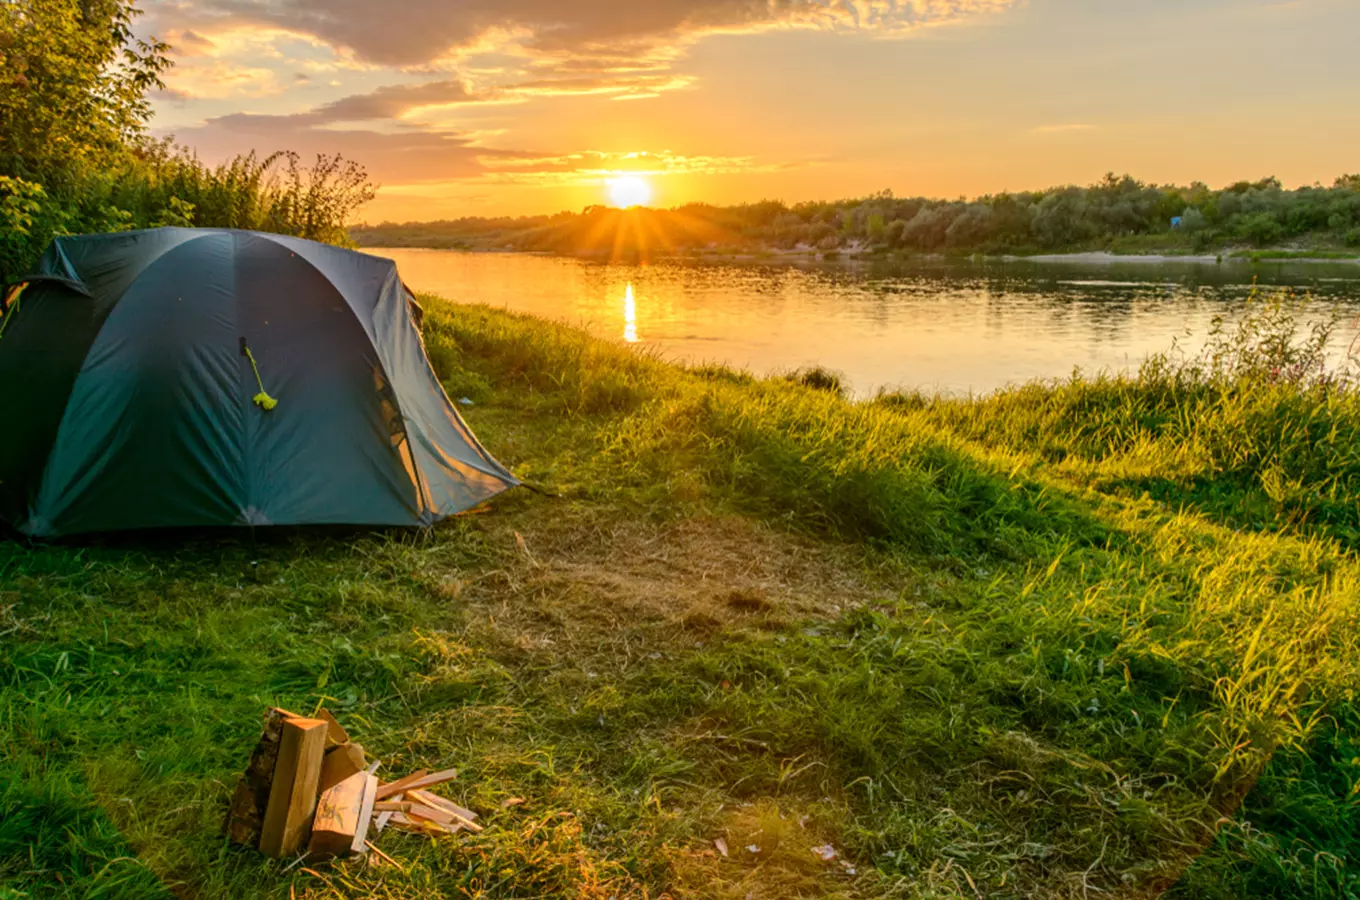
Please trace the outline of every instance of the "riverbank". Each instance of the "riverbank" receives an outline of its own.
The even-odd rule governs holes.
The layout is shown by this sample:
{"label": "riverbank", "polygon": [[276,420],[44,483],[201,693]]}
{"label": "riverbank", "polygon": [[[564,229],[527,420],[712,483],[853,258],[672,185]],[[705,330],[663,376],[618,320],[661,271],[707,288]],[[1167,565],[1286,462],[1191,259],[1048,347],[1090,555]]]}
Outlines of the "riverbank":
{"label": "riverbank", "polygon": [[981,262],[1012,262],[1107,265],[1121,263],[1153,265],[1183,264],[1202,265],[1256,265],[1265,263],[1360,264],[1360,254],[1328,250],[1300,250],[1293,248],[1255,249],[1231,247],[1215,252],[1183,253],[1088,250],[1057,253],[929,253],[890,251],[858,245],[831,250],[819,250],[811,248],[737,247],[690,248],[674,251],[654,247],[648,250],[570,251],[526,250],[508,246],[490,246],[464,242],[451,245],[431,243],[391,245],[382,243],[359,244],[361,250],[409,250],[422,249],[495,254],[518,253],[630,264],[648,262],[742,263],[750,264],[769,263],[793,265],[824,264],[858,264],[887,261],[930,263],[969,260]]}
{"label": "riverbank", "polygon": [[1339,263],[1360,264],[1360,255],[1354,256],[1318,251],[1315,255],[1305,251],[1283,250],[1233,250],[1225,253],[1172,255],[1152,253],[1122,254],[1098,251],[1022,256],[1002,256],[1002,260],[1048,263],[1108,265],[1119,263],[1152,264],[1257,264],[1269,262],[1310,263]]}
{"label": "riverbank", "polygon": [[[1187,372],[1016,389],[979,400],[934,400],[910,394],[853,404],[805,380],[759,380],[722,368],[680,369],[541,320],[424,297],[426,342],[435,368],[487,446],[520,475],[562,497],[517,492],[425,535],[286,533],[236,538],[115,539],[84,546],[0,545],[0,880],[16,891],[134,897],[430,896],[991,897],[1149,896],[1174,883],[1176,897],[1343,895],[1355,890],[1360,828],[1354,691],[1360,666],[1360,509],[1360,400],[1277,384],[1198,381]],[[217,828],[264,703],[307,710],[323,700],[390,770],[456,766],[455,798],[483,815],[487,831],[458,843],[384,842],[398,866],[283,867],[225,847]]]}

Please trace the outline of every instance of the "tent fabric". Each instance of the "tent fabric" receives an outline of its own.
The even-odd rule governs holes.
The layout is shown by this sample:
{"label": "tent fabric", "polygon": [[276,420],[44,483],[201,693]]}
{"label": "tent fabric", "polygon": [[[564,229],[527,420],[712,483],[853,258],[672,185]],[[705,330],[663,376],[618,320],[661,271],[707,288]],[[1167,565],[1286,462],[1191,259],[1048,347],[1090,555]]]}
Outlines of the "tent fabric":
{"label": "tent fabric", "polygon": [[[392,261],[292,237],[235,230],[165,228],[113,234],[59,238],[47,251],[0,338],[0,517],[25,534],[42,538],[140,528],[322,524],[428,526],[520,483],[480,445],[447,397],[430,365],[413,313],[414,303]],[[252,401],[262,386],[279,404],[268,411]]]}

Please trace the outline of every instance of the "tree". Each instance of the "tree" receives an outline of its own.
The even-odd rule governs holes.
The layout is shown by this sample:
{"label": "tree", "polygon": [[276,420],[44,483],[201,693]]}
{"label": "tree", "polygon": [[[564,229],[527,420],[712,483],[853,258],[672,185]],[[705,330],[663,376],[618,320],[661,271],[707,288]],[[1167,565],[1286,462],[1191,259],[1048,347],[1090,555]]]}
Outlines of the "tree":
{"label": "tree", "polygon": [[886,235],[886,229],[884,216],[881,213],[875,212],[869,215],[866,222],[866,234],[869,240],[874,243],[883,243]]}
{"label": "tree", "polygon": [[167,45],[155,39],[138,40],[130,29],[139,11],[127,0],[10,0],[0,6],[0,138],[0,174],[41,182],[50,191],[67,187],[89,168],[107,168],[115,157],[122,157],[131,142],[143,134],[151,113],[146,93],[162,84],[161,75],[170,65]]}

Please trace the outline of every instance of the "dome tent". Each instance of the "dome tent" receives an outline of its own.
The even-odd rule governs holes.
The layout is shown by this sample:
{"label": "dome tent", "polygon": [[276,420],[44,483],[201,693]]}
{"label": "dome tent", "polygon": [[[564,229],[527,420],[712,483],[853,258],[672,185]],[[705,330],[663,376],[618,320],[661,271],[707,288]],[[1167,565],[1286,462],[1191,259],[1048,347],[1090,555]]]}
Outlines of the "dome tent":
{"label": "dome tent", "polygon": [[513,475],[483,449],[447,398],[430,366],[413,314],[414,302],[390,260],[286,236],[232,230],[163,228],[114,234],[57,238],[11,304],[0,331],[0,517],[29,536],[49,538],[83,533],[160,527],[299,524],[428,525],[519,484]]}

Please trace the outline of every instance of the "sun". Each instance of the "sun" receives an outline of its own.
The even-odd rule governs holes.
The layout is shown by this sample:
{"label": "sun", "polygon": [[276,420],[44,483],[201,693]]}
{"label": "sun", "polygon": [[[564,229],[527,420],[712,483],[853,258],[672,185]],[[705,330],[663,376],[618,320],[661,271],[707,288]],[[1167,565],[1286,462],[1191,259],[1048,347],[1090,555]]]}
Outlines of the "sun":
{"label": "sun", "polygon": [[623,208],[646,205],[651,199],[652,191],[650,184],[642,177],[630,175],[613,178],[606,182],[612,206]]}

